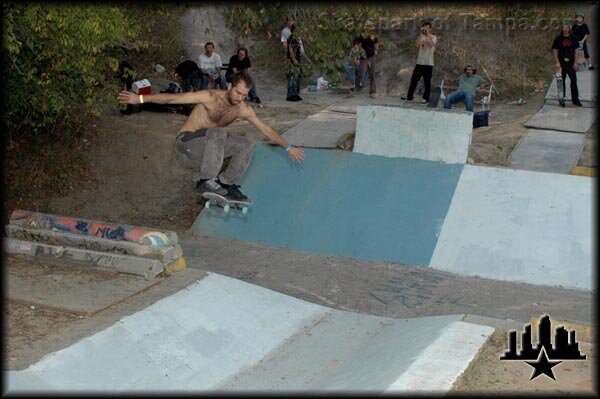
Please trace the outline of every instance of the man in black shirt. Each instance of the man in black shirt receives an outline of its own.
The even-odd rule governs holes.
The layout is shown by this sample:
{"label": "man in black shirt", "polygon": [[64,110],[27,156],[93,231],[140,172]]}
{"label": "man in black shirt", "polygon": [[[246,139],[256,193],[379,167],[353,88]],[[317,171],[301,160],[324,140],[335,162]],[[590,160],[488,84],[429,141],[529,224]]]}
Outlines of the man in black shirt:
{"label": "man in black shirt", "polygon": [[590,31],[588,25],[584,23],[584,15],[581,13],[577,13],[575,17],[575,22],[572,27],[572,33],[578,40],[580,45],[580,49],[583,49],[585,59],[589,70],[595,69],[590,62],[590,56],[588,50],[587,43],[587,39],[590,34]]}
{"label": "man in black shirt", "polygon": [[366,55],[366,59],[360,61],[360,72],[361,76],[366,76],[367,66],[369,70],[369,74],[370,88],[369,93],[373,98],[376,92],[375,72],[376,62],[378,51],[378,38],[374,34],[364,33],[358,38],[361,40],[362,47],[365,51]]}
{"label": "man in black shirt", "polygon": [[[233,75],[237,72],[243,71],[250,76],[251,72],[251,63],[249,58],[247,49],[244,47],[240,47],[238,50],[236,55],[231,56],[225,76],[226,82],[231,83]],[[256,86],[254,82],[248,94],[248,99],[258,104],[262,103],[260,99],[256,93]]]}
{"label": "man in black shirt", "polygon": [[567,74],[570,80],[571,98],[574,105],[579,106],[583,105],[579,100],[579,96],[577,84],[577,79],[576,72],[574,68],[575,56],[576,52],[579,47],[579,43],[576,37],[572,35],[570,25],[563,23],[562,32],[554,41],[552,47],[556,67],[560,69],[563,82],[563,89],[564,91],[566,86],[565,77]]}
{"label": "man in black shirt", "polygon": [[181,83],[183,92],[189,92],[192,87],[195,89],[194,91],[201,89],[201,74],[200,70],[198,66],[195,62],[190,60],[186,60],[179,64],[175,69],[175,76],[177,76],[181,79]]}

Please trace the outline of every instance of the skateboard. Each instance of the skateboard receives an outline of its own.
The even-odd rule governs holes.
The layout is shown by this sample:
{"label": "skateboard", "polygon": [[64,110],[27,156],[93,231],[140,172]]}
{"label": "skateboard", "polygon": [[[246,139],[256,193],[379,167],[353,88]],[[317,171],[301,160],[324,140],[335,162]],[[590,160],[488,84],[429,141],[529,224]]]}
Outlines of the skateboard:
{"label": "skateboard", "polygon": [[566,86],[563,81],[562,76],[560,71],[557,71],[555,77],[556,75],[557,87],[557,96],[559,104],[563,107],[567,106],[566,105],[566,96],[565,94]]}
{"label": "skateboard", "polygon": [[228,213],[230,209],[235,209],[240,211],[244,214],[247,214],[248,210],[248,206],[252,204],[252,202],[250,199],[243,201],[235,201],[223,196],[219,195],[215,193],[206,192],[201,194],[202,198],[206,199],[204,206],[208,210],[213,204],[217,207],[222,208],[225,213]]}
{"label": "skateboard", "polygon": [[428,108],[437,108],[440,98],[442,91],[441,87],[435,87],[432,91],[432,93],[429,101],[427,105]]}

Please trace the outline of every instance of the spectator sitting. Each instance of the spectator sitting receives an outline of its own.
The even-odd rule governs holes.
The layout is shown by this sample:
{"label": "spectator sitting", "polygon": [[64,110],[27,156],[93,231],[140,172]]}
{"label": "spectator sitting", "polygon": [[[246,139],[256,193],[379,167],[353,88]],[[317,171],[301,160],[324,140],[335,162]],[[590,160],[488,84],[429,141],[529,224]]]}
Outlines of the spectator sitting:
{"label": "spectator sitting", "polygon": [[208,89],[209,82],[214,82],[220,89],[225,90],[227,89],[225,79],[222,75],[221,72],[222,63],[220,55],[214,52],[214,42],[207,42],[205,45],[205,54],[201,54],[199,57],[199,65],[201,73],[202,89]]}
{"label": "spectator sitting", "polygon": [[179,78],[182,87],[182,91],[184,92],[200,90],[202,87],[202,83],[200,70],[198,66],[195,62],[190,60],[186,60],[179,64],[175,69],[175,76]]}
{"label": "spectator sitting", "polygon": [[353,82],[353,86],[352,90],[357,90],[359,86],[359,82],[362,82],[362,77],[361,70],[359,67],[361,59],[366,59],[366,54],[362,46],[362,41],[358,38],[353,39],[353,46],[349,53],[348,59],[344,60],[342,64],[343,67],[346,72],[348,79]]}
{"label": "spectator sitting", "polygon": [[444,106],[445,109],[450,109],[453,103],[464,101],[466,106],[467,111],[473,111],[474,100],[478,87],[487,82],[481,76],[477,75],[475,68],[471,63],[464,68],[464,74],[461,74],[458,80],[458,90],[449,94],[446,98]]}
{"label": "spectator sitting", "polygon": [[[247,49],[244,47],[240,47],[238,50],[236,55],[231,56],[225,76],[226,82],[231,84],[233,75],[238,72],[244,72],[249,75],[251,75],[251,63],[249,58]],[[256,93],[256,85],[254,82],[248,94],[248,100],[252,101],[258,104],[262,103],[260,99]]]}

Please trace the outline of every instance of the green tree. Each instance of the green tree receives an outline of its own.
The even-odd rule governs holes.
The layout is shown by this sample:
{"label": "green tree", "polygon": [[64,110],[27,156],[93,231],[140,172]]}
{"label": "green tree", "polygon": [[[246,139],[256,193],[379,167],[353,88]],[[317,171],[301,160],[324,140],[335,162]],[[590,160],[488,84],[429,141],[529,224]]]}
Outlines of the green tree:
{"label": "green tree", "polygon": [[[36,134],[49,133],[73,133],[80,129],[85,115],[94,114],[94,106],[106,80],[107,71],[117,71],[119,60],[107,50],[118,44],[126,43],[135,38],[140,30],[139,24],[128,16],[124,9],[110,5],[83,5],[31,3],[27,4],[5,3],[3,7],[4,22],[3,55],[5,88],[7,93],[3,118],[4,134],[11,138],[24,133]],[[137,41],[138,47],[145,44]]]}

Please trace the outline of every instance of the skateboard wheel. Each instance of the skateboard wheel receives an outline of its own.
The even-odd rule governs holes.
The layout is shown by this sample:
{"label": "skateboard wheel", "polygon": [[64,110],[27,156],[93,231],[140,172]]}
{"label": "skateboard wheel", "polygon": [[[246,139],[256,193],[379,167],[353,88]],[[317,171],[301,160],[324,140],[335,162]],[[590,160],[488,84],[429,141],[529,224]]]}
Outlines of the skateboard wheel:
{"label": "skateboard wheel", "polygon": [[223,208],[225,213],[228,213],[230,209],[230,208],[229,204],[225,204]]}
{"label": "skateboard wheel", "polygon": [[207,200],[204,205],[205,208],[208,209],[210,208],[210,200]]}
{"label": "skateboard wheel", "polygon": [[249,213],[248,212],[248,208],[247,207],[243,207],[242,209],[242,213],[245,214]]}

